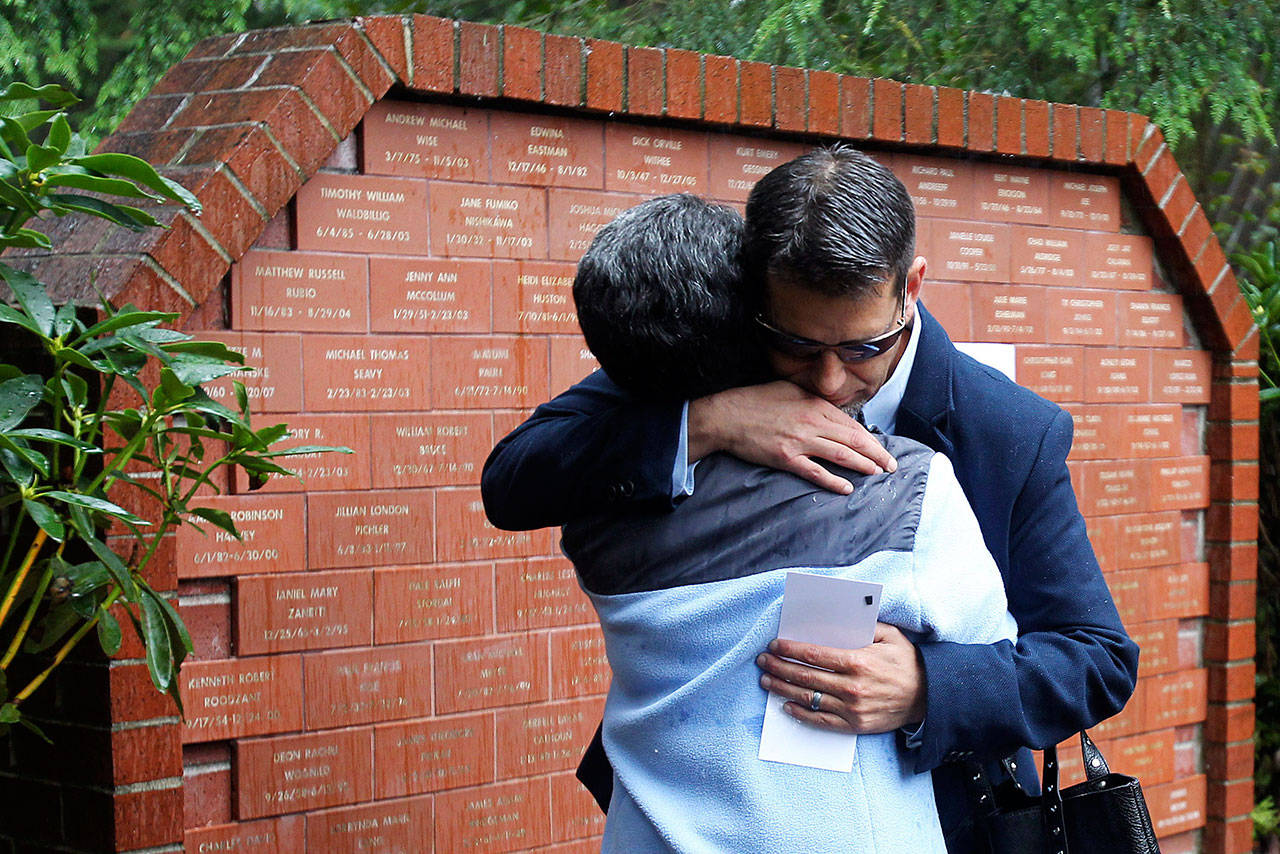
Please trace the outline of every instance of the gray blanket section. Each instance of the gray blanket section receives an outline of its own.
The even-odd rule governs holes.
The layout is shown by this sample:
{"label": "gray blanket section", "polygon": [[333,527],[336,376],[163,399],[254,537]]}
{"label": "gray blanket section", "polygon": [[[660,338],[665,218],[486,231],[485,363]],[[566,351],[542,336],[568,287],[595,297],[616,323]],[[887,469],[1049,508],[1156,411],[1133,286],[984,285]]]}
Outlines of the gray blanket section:
{"label": "gray blanket section", "polygon": [[912,551],[933,451],[922,444],[898,436],[880,437],[899,463],[896,473],[865,476],[830,466],[854,484],[852,495],[843,496],[823,490],[793,475],[753,465],[727,455],[715,454],[697,464],[695,493],[669,512],[601,514],[564,526],[562,544],[587,591],[606,596],[738,578],[782,567],[851,565],[880,550]]}

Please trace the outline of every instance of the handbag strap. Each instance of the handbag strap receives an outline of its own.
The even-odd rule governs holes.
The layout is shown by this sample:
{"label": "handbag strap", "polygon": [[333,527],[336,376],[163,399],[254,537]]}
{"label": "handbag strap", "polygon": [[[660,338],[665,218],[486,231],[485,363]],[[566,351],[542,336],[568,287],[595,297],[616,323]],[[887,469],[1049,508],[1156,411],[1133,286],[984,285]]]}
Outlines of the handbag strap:
{"label": "handbag strap", "polygon": [[1079,735],[1083,760],[1087,779],[1091,781],[1107,776],[1110,772],[1108,765],[1100,750],[1086,732],[1082,730]]}
{"label": "handbag strap", "polygon": [[1044,825],[1046,850],[1055,854],[1070,854],[1066,831],[1062,797],[1059,782],[1059,767],[1056,746],[1052,745],[1044,749],[1041,809]]}

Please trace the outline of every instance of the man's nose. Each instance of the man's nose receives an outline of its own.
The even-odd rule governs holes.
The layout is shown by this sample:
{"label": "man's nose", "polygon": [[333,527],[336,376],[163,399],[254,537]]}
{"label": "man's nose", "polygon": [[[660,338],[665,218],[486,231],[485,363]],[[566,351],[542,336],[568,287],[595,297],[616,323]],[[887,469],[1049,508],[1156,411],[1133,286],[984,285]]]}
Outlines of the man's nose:
{"label": "man's nose", "polygon": [[827,350],[820,354],[812,369],[812,373],[815,393],[823,397],[831,397],[837,395],[843,388],[847,380],[847,369],[834,352]]}

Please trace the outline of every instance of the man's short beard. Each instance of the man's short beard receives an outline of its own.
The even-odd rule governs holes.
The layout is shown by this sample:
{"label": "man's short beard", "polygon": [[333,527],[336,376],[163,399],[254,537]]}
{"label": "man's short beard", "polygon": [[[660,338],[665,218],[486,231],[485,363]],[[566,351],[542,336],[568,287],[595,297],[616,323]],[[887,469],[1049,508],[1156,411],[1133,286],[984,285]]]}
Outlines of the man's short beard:
{"label": "man's short beard", "polygon": [[861,421],[861,413],[865,402],[852,402],[839,407],[841,410],[855,420]]}

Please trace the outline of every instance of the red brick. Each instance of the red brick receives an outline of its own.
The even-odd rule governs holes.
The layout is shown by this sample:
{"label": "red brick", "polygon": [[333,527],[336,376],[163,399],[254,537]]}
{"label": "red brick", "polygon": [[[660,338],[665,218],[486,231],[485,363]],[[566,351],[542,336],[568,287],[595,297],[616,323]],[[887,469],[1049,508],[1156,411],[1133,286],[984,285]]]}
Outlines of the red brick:
{"label": "red brick", "polygon": [[886,78],[876,78],[873,82],[873,95],[874,112],[872,126],[872,133],[875,139],[886,141],[900,141],[903,137],[903,84]]}
{"label": "red brick", "polygon": [[933,87],[915,84],[906,84],[904,88],[904,138],[907,143],[928,144],[934,142],[934,103],[935,91]]}
{"label": "red brick", "polygon": [[633,115],[650,116],[662,116],[664,111],[665,87],[663,50],[656,48],[628,47],[627,52],[627,111]]}
{"label": "red brick", "polygon": [[1210,489],[1215,498],[1239,501],[1257,501],[1259,492],[1259,465],[1255,462],[1245,462],[1233,463],[1225,461],[1217,461],[1212,465]]}
{"label": "red brick", "polygon": [[624,99],[624,47],[620,44],[597,39],[588,39],[586,45],[586,106],[592,109],[612,111],[619,111],[623,109]]}
{"label": "red brick", "polygon": [[[1182,176],[1164,203],[1164,212],[1170,226],[1175,232],[1181,233],[1185,224],[1196,205],[1195,195],[1185,177]],[[1201,247],[1195,246],[1196,251]]]}
{"label": "red brick", "polygon": [[166,126],[178,110],[185,105],[186,96],[182,95],[161,96],[152,95],[137,103],[115,129],[115,133],[127,133],[139,131],[149,131]]}
{"label": "red brick", "polygon": [[377,726],[374,731],[375,787],[377,798],[388,798],[490,782],[494,779],[494,725],[492,713],[441,717]]}
{"label": "red brick", "polygon": [[840,77],[832,72],[811,70],[808,72],[809,94],[807,115],[809,132],[833,135],[839,134],[840,108]]}
{"label": "red brick", "polygon": [[1207,548],[1211,574],[1211,581],[1223,582],[1250,581],[1257,578],[1258,549],[1256,543],[1222,544],[1210,543]]}
{"label": "red brick", "polygon": [[[1172,153],[1166,146],[1159,151],[1143,174],[1148,191],[1156,205],[1161,205],[1181,173]],[[1170,224],[1172,229],[1176,232],[1181,224],[1180,220]]]}
{"label": "red brick", "polygon": [[435,689],[435,710],[440,714],[548,700],[548,655],[545,635],[530,634],[478,640],[436,641],[434,651],[436,672]]}
{"label": "red brick", "polygon": [[424,15],[414,15],[412,23],[413,37],[413,57],[412,82],[415,89],[446,93],[455,91],[458,85],[455,79],[455,23],[450,20]]}
{"label": "red brick", "polygon": [[261,56],[238,56],[225,58],[186,60],[172,67],[150,92],[151,96],[203,92],[242,88],[267,61]]}
{"label": "red brick", "polygon": [[737,122],[739,113],[739,103],[738,60],[728,57],[709,55],[705,57],[705,104],[704,117],[708,122],[731,123]]}
{"label": "red brick", "polygon": [[232,821],[232,778],[229,751],[225,746],[218,746],[223,751],[220,762],[202,766],[195,766],[189,761],[185,762],[183,777],[184,805],[184,824],[194,827],[226,824]]}
{"label": "red brick", "polygon": [[[1204,653],[1206,660],[1214,662],[1227,662],[1251,658],[1256,650],[1256,630],[1252,620],[1233,622],[1222,622],[1218,620],[1211,620],[1206,623]],[[1235,697],[1214,699],[1244,699]]]}
{"label": "red brick", "polygon": [[[1252,660],[1246,661],[1232,661],[1223,665],[1209,666],[1209,698],[1211,702],[1228,702],[1250,700],[1254,699],[1256,667]],[[1252,628],[1252,623],[1247,624]]]}
{"label": "red brick", "polygon": [[[1213,296],[1224,286],[1220,276],[1224,269],[1228,267],[1227,259],[1217,239],[1211,239],[1206,244],[1199,257],[1195,259],[1195,271],[1199,278],[1201,289]],[[1234,288],[1228,288],[1228,294],[1237,290]],[[1225,313],[1220,309],[1220,316]]]}
{"label": "red brick", "polygon": [[500,95],[499,74],[501,31],[497,26],[467,22],[460,22],[459,91],[463,94],[487,96]]}
{"label": "red brick", "polygon": [[[288,812],[348,804],[369,800],[373,793],[373,730],[365,727],[302,735],[246,740],[237,742],[235,770],[237,779],[238,818],[254,818]],[[281,796],[299,787],[299,779],[306,781],[301,796],[284,801]]]}
{"label": "red brick", "polygon": [[1146,798],[1157,837],[1163,837],[1202,826],[1205,822],[1206,784],[1204,776],[1197,776],[1150,788],[1146,792]]}
{"label": "red brick", "polygon": [[840,119],[840,134],[848,138],[861,139],[871,136],[871,98],[872,82],[869,78],[842,75],[840,79],[841,100]]}
{"label": "red brick", "polygon": [[[591,796],[573,774],[559,774],[551,777],[553,838],[559,841],[599,835],[604,829],[605,817]],[[599,849],[598,841],[593,848],[585,849],[583,854],[592,854]],[[580,840],[588,845],[591,840]]]}
{"label": "red brick", "polygon": [[186,714],[182,728],[182,740],[188,743],[216,741],[239,737],[263,735],[301,729],[303,721],[302,706],[303,676],[301,657],[294,655],[280,655],[191,662],[183,667],[183,692]]}
{"label": "red brick", "polygon": [[598,626],[587,626],[556,631],[550,635],[552,696],[558,698],[579,697],[604,693],[609,687],[611,672],[608,664],[603,636]]}
{"label": "red brick", "polygon": [[739,67],[739,87],[741,111],[740,122],[745,125],[752,125],[760,127],[769,127],[773,120],[773,67],[766,63],[746,61],[741,61]]}
{"label": "red brick", "polygon": [[363,18],[360,23],[375,49],[397,77],[400,82],[409,83],[409,69],[405,37],[405,19],[399,16],[381,15]]}
{"label": "red brick", "polygon": [[538,848],[551,840],[550,793],[548,778],[496,784],[478,789],[464,789],[435,795],[436,820],[434,844],[436,852],[454,852],[468,849],[486,854],[525,848]]}
{"label": "red brick", "polygon": [[506,25],[502,28],[502,94],[507,97],[535,101],[541,100],[543,94],[542,79],[543,59],[542,34],[526,28]]}
{"label": "red brick", "polygon": [[1007,96],[997,96],[995,105],[996,125],[996,148],[1001,154],[1023,154],[1023,103],[1021,99]]}
{"label": "red brick", "polygon": [[1254,771],[1254,750],[1252,742],[1244,741],[1227,744],[1219,742],[1210,741],[1203,746],[1206,773],[1217,780],[1235,780],[1253,777]]}
{"label": "red brick", "polygon": [[1222,317],[1224,331],[1233,347],[1243,341],[1250,332],[1254,325],[1254,316],[1246,300],[1242,297],[1233,304],[1229,313]]}
{"label": "red brick", "polygon": [[1050,113],[1048,102],[1027,99],[1023,104],[1025,127],[1025,148],[1028,155],[1040,157],[1048,157],[1051,150],[1050,125],[1049,119]]}
{"label": "red brick", "polygon": [[1215,780],[1209,783],[1207,802],[1208,815],[1213,818],[1219,818],[1246,815],[1253,809],[1254,797],[1253,779],[1224,782]]}
{"label": "red brick", "polygon": [[1158,127],[1146,120],[1146,123],[1136,126],[1131,122],[1131,138],[1136,138],[1136,142],[1132,144],[1131,153],[1133,164],[1140,172],[1145,174],[1153,162],[1166,150],[1164,136]]}
{"label": "red brick", "polygon": [[279,147],[261,127],[247,124],[205,129],[182,157],[182,164],[222,163],[233,172],[270,216],[286,204],[296,193],[301,184],[301,177],[285,157]]}
{"label": "red brick", "polygon": [[582,101],[582,42],[579,38],[561,35],[547,34],[544,38],[544,96],[547,103],[566,106],[578,106]]}
{"label": "red brick", "polygon": [[1258,419],[1260,405],[1256,385],[1250,382],[1228,384],[1215,381],[1212,387],[1212,396],[1209,409],[1209,418],[1215,420],[1254,421]]}
{"label": "red brick", "polygon": [[702,56],[696,52],[668,47],[665,52],[666,60],[666,114],[674,118],[699,119],[702,115],[702,87],[701,74]]}
{"label": "red brick", "polygon": [[1077,120],[1077,112],[1079,108],[1073,105],[1056,104],[1051,104],[1052,120],[1052,154],[1055,159],[1060,160],[1074,161],[1078,158],[1077,135],[1080,130]]}
{"label": "red brick", "polygon": [[344,572],[302,573],[291,575],[252,576],[238,580],[236,587],[237,628],[237,652],[242,655],[283,652],[305,649],[369,645],[372,641],[372,570],[359,570]]}
{"label": "red brick", "polygon": [[994,135],[995,131],[995,97],[986,93],[968,92],[968,123],[967,142],[969,150],[980,151],[991,151],[995,149]]}
{"label": "red brick", "polygon": [[779,66],[775,69],[776,107],[775,127],[780,130],[793,131],[805,131],[807,122],[807,86],[806,73],[803,69]]}
{"label": "red brick", "polygon": [[1250,816],[1246,815],[1230,821],[1216,819],[1208,821],[1204,830],[1204,850],[1219,852],[1226,854],[1250,854],[1255,850],[1253,843],[1254,824]]}
{"label": "red brick", "polygon": [[1232,353],[1233,358],[1237,360],[1251,361],[1255,363],[1252,369],[1256,374],[1257,368],[1256,363],[1260,357],[1260,337],[1257,331],[1253,329],[1242,341],[1237,343]]}
{"label": "red brick", "polygon": [[[1129,114],[1121,111],[1113,110],[1100,110],[1101,124],[1098,132],[1101,139],[1101,156],[1094,158],[1086,147],[1086,157],[1091,160],[1103,161],[1110,165],[1124,165],[1128,163],[1129,121]],[[1082,123],[1082,144],[1084,141],[1084,134],[1087,124]]]}
{"label": "red brick", "polygon": [[[251,822],[241,822],[205,827],[198,823],[192,825],[192,816],[189,810],[185,817],[188,827],[184,837],[185,850],[189,852],[206,851],[234,851],[238,854],[290,854],[304,849],[304,816],[300,814]],[[189,793],[187,798],[189,806],[191,798]]]}
{"label": "red brick", "polygon": [[255,207],[254,203],[229,176],[229,171],[221,166],[213,171],[188,174],[183,171],[168,172],[167,177],[177,180],[200,199],[204,207],[200,222],[225,252],[233,258],[241,257],[261,232],[267,221]]}
{"label": "red brick", "polygon": [[369,851],[390,852],[420,851],[421,840],[430,838],[433,831],[433,804],[430,796],[410,799],[334,809],[308,815],[306,850],[336,854],[362,854]]}
{"label": "red brick", "polygon": [[115,830],[114,841],[118,851],[124,851],[166,845],[180,839],[183,831],[182,809],[183,799],[183,790],[180,784],[165,787],[117,794],[111,797]]}
{"label": "red brick", "polygon": [[935,88],[937,93],[937,125],[936,142],[938,146],[963,147],[965,139],[965,129],[964,104],[965,94],[963,90],[951,87],[940,86]]}
{"label": "red brick", "polygon": [[1226,541],[1252,540],[1258,536],[1259,512],[1256,504],[1241,502],[1218,502],[1211,505],[1206,515],[1205,535],[1207,540]]}
{"label": "red brick", "polygon": [[189,60],[199,58],[222,57],[241,39],[238,33],[205,38],[193,46],[185,58]]}
{"label": "red brick", "polygon": [[1204,733],[1207,741],[1229,743],[1253,738],[1256,724],[1256,711],[1253,701],[1222,704],[1216,702],[1209,705],[1205,722]]}
{"label": "red brick", "polygon": [[305,709],[307,728],[314,730],[425,716],[431,714],[431,654],[430,643],[372,647],[368,649],[318,652],[303,656]]}
{"label": "red brick", "polygon": [[229,268],[226,258],[183,214],[174,223],[170,230],[163,235],[162,242],[152,249],[151,256],[168,274],[181,283],[186,292],[198,303],[203,302]]}
{"label": "red brick", "polygon": [[574,769],[591,739],[603,712],[603,699],[592,698],[584,700],[562,701],[545,704],[524,706],[498,711],[496,715],[497,774],[499,780]]}

